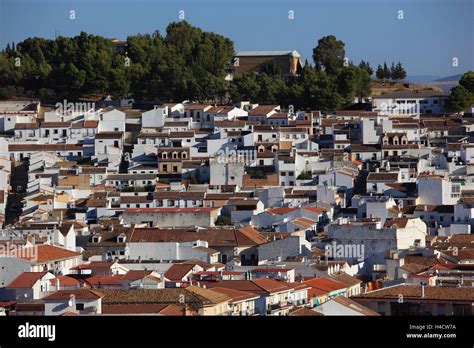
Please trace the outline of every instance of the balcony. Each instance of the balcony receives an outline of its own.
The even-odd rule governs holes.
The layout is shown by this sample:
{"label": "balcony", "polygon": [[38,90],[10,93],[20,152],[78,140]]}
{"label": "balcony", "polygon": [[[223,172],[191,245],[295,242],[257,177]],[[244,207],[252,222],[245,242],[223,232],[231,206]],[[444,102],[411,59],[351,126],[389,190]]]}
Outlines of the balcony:
{"label": "balcony", "polygon": [[245,310],[243,311],[232,312],[231,315],[232,316],[253,316],[257,315],[254,310]]}
{"label": "balcony", "polygon": [[287,309],[290,307],[290,303],[288,302],[282,302],[275,304],[271,304],[267,306],[267,315],[274,315],[279,312]]}
{"label": "balcony", "polygon": [[373,267],[373,272],[386,272],[387,270],[387,266],[384,264],[374,264]]}

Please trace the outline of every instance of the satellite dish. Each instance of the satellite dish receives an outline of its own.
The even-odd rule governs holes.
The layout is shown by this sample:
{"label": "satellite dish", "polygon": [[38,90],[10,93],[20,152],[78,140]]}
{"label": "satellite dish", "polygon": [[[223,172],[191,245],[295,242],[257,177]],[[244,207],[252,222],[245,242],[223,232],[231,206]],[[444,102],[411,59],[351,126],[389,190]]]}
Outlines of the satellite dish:
{"label": "satellite dish", "polygon": [[407,279],[408,278],[407,274],[403,274],[402,277],[403,279]]}
{"label": "satellite dish", "polygon": [[70,298],[68,302],[68,306],[73,306],[75,298],[74,294],[72,294],[71,293]]}

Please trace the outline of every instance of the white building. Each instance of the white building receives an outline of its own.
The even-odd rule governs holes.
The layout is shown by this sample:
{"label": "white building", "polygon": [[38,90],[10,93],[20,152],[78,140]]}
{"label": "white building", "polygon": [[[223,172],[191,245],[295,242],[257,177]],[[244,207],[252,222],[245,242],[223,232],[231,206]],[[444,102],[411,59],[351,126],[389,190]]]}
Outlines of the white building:
{"label": "white building", "polygon": [[398,91],[377,96],[373,98],[373,110],[383,115],[390,115],[405,116],[423,114],[442,114],[444,111],[442,105],[447,98],[447,94],[443,92],[431,90],[416,90],[412,91]]}

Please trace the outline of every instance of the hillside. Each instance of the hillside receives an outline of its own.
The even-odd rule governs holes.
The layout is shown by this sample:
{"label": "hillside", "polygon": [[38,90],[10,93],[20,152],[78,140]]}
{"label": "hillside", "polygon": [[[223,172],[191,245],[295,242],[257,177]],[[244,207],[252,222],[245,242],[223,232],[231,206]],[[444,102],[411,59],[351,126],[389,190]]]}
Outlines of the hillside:
{"label": "hillside", "polygon": [[389,93],[401,90],[430,90],[443,91],[443,89],[436,85],[424,84],[420,84],[397,82],[387,82],[385,83],[379,80],[373,80],[372,85],[372,97],[387,93]]}

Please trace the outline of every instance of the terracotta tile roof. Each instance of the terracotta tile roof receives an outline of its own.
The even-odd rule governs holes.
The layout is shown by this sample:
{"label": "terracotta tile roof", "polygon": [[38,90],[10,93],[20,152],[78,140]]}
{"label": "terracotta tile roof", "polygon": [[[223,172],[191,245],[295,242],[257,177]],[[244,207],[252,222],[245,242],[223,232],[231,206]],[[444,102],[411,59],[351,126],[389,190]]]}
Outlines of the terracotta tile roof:
{"label": "terracotta tile roof", "polygon": [[78,270],[89,269],[108,268],[109,268],[116,262],[112,261],[95,261],[88,263],[79,265],[73,268],[74,269]]}
{"label": "terracotta tile roof", "polygon": [[15,129],[23,130],[24,129],[38,129],[39,127],[39,123],[16,123],[15,125]]}
{"label": "terracotta tile roof", "polygon": [[330,276],[332,278],[339,283],[340,283],[349,287],[360,284],[363,282],[355,277],[351,276],[348,274],[342,272],[338,274],[334,274]]}
{"label": "terracotta tile roof", "polygon": [[287,284],[284,282],[273,279],[265,278],[257,278],[259,279],[252,280],[252,282],[268,293],[272,293],[284,291],[289,290],[291,287]]}
{"label": "terracotta tile roof", "polygon": [[346,285],[340,283],[333,280],[325,279],[327,278],[314,278],[304,281],[304,283],[312,288],[314,288],[323,292],[324,293],[328,293],[334,291],[341,290],[346,288]]}
{"label": "terracotta tile roof", "polygon": [[393,227],[396,228],[404,228],[406,227],[409,220],[409,219],[405,217],[401,217],[399,218],[387,219],[384,225],[385,228]]}
{"label": "terracotta tile roof", "polygon": [[47,151],[45,152],[52,151],[83,151],[83,146],[79,144],[9,144],[9,151]]}
{"label": "terracotta tile roof", "polygon": [[84,122],[84,128],[97,128],[99,123],[99,121],[91,120],[87,120],[85,121]]}
{"label": "terracotta tile roof", "polygon": [[267,294],[289,290],[293,289],[285,283],[277,280],[264,278],[258,278],[260,279],[248,280],[238,280],[214,281],[205,284],[210,288],[219,287],[231,289],[260,295],[263,294]]}
{"label": "terracotta tile roof", "polygon": [[321,214],[325,212],[326,212],[326,210],[322,208],[316,207],[305,207],[302,209],[309,211],[319,214]]}
{"label": "terracotta tile roof", "polygon": [[281,208],[277,208],[265,210],[267,211],[265,212],[273,215],[281,215],[296,211],[298,210],[298,208],[294,208],[282,207]]}
{"label": "terracotta tile roof", "polygon": [[260,105],[248,112],[248,116],[265,116],[273,111],[280,106],[277,105]]}
{"label": "terracotta tile roof", "polygon": [[230,298],[230,302],[233,303],[254,299],[258,298],[259,296],[253,293],[246,292],[228,288],[220,287],[213,287],[212,289],[213,291],[221,293],[228,296]]}
{"label": "terracotta tile roof", "polygon": [[187,288],[186,286],[186,291],[190,292],[196,295],[201,298],[205,299],[205,301],[208,301],[212,303],[219,303],[227,301],[231,298],[226,294],[209,289],[195,286],[188,286]]}
{"label": "terracotta tile roof", "polygon": [[195,265],[193,264],[173,264],[164,274],[165,279],[178,282],[183,281],[184,278],[191,272]]}
{"label": "terracotta tile roof", "polygon": [[153,314],[153,313],[162,315],[171,316],[182,316],[184,313],[184,308],[183,306],[163,304],[107,304],[102,306],[102,314]]}
{"label": "terracotta tile roof", "polygon": [[62,128],[66,127],[66,128],[71,126],[71,122],[41,122],[40,127],[43,128]]}
{"label": "terracotta tile roof", "polygon": [[216,228],[201,228],[197,229],[185,228],[135,228],[130,237],[130,242],[180,242],[200,240],[207,241],[210,248],[233,246],[252,246],[265,243],[266,239],[256,230],[250,227],[241,228],[227,227],[218,227]]}
{"label": "terracotta tile roof", "polygon": [[82,283],[78,280],[72,277],[60,275],[50,281],[51,285],[55,285],[56,284],[56,280],[59,281],[59,286],[62,287],[80,286]]}
{"label": "terracotta tile roof", "polygon": [[149,270],[129,270],[126,274],[122,276],[123,281],[124,280],[127,280],[132,282],[137,280],[142,279],[149,276],[149,275],[153,273],[153,271]]}
{"label": "terracotta tile roof", "polygon": [[206,194],[205,192],[193,191],[158,191],[154,193],[154,197],[157,199],[203,199]]}
{"label": "terracotta tile roof", "polygon": [[102,300],[102,305],[121,304],[173,304],[178,305],[182,303],[182,296],[184,296],[184,300],[187,305],[192,307],[197,306],[214,305],[228,300],[227,296],[211,290],[202,288],[194,289],[198,287],[191,286],[186,288],[145,289],[135,289],[131,290],[121,289],[101,289],[100,292],[106,296]]}
{"label": "terracotta tile roof", "polygon": [[103,293],[95,290],[87,289],[77,289],[73,290],[61,290],[54,293],[43,298],[42,301],[57,300],[69,300],[72,294],[76,299],[87,300],[94,300],[105,297]]}
{"label": "terracotta tile roof", "polygon": [[377,173],[372,172],[368,174],[367,181],[397,181],[398,179],[398,174],[397,172]]}
{"label": "terracotta tile roof", "polygon": [[85,283],[91,287],[96,288],[100,288],[104,286],[122,286],[122,276],[120,275],[114,275],[110,276],[95,276],[89,277],[85,279]]}
{"label": "terracotta tile roof", "polygon": [[45,276],[48,272],[46,271],[44,272],[24,272],[19,275],[10,283],[5,287],[11,289],[18,288],[32,288],[35,283]]}
{"label": "terracotta tile roof", "polygon": [[323,316],[325,315],[321,313],[311,309],[304,307],[295,307],[291,309],[290,308],[289,316]]}
{"label": "terracotta tile roof", "polygon": [[33,247],[24,247],[20,249],[16,249],[9,254],[14,256],[37,263],[44,263],[53,261],[57,261],[65,259],[74,258],[80,256],[81,254],[70,250],[55,246],[45,244],[41,244]]}
{"label": "terracotta tile roof", "polygon": [[426,270],[430,268],[430,267],[423,265],[415,263],[405,263],[404,265],[399,268],[401,268],[415,274],[419,273]]}
{"label": "terracotta tile roof", "polygon": [[190,103],[188,104],[184,104],[184,109],[187,110],[206,110],[212,107],[210,106],[212,105],[202,104],[194,103]]}
{"label": "terracotta tile roof", "polygon": [[403,295],[404,299],[407,300],[413,299],[418,301],[431,300],[454,301],[459,302],[474,302],[474,287],[458,287],[424,286],[424,297],[422,297],[422,290],[420,285],[411,285],[403,284],[401,285],[392,286],[369,292],[353,297],[354,299],[358,298],[363,299],[398,299],[399,295]]}
{"label": "terracotta tile roof", "polygon": [[120,138],[123,136],[123,132],[119,131],[105,131],[103,132],[102,132],[95,134],[95,139],[115,139]]}

